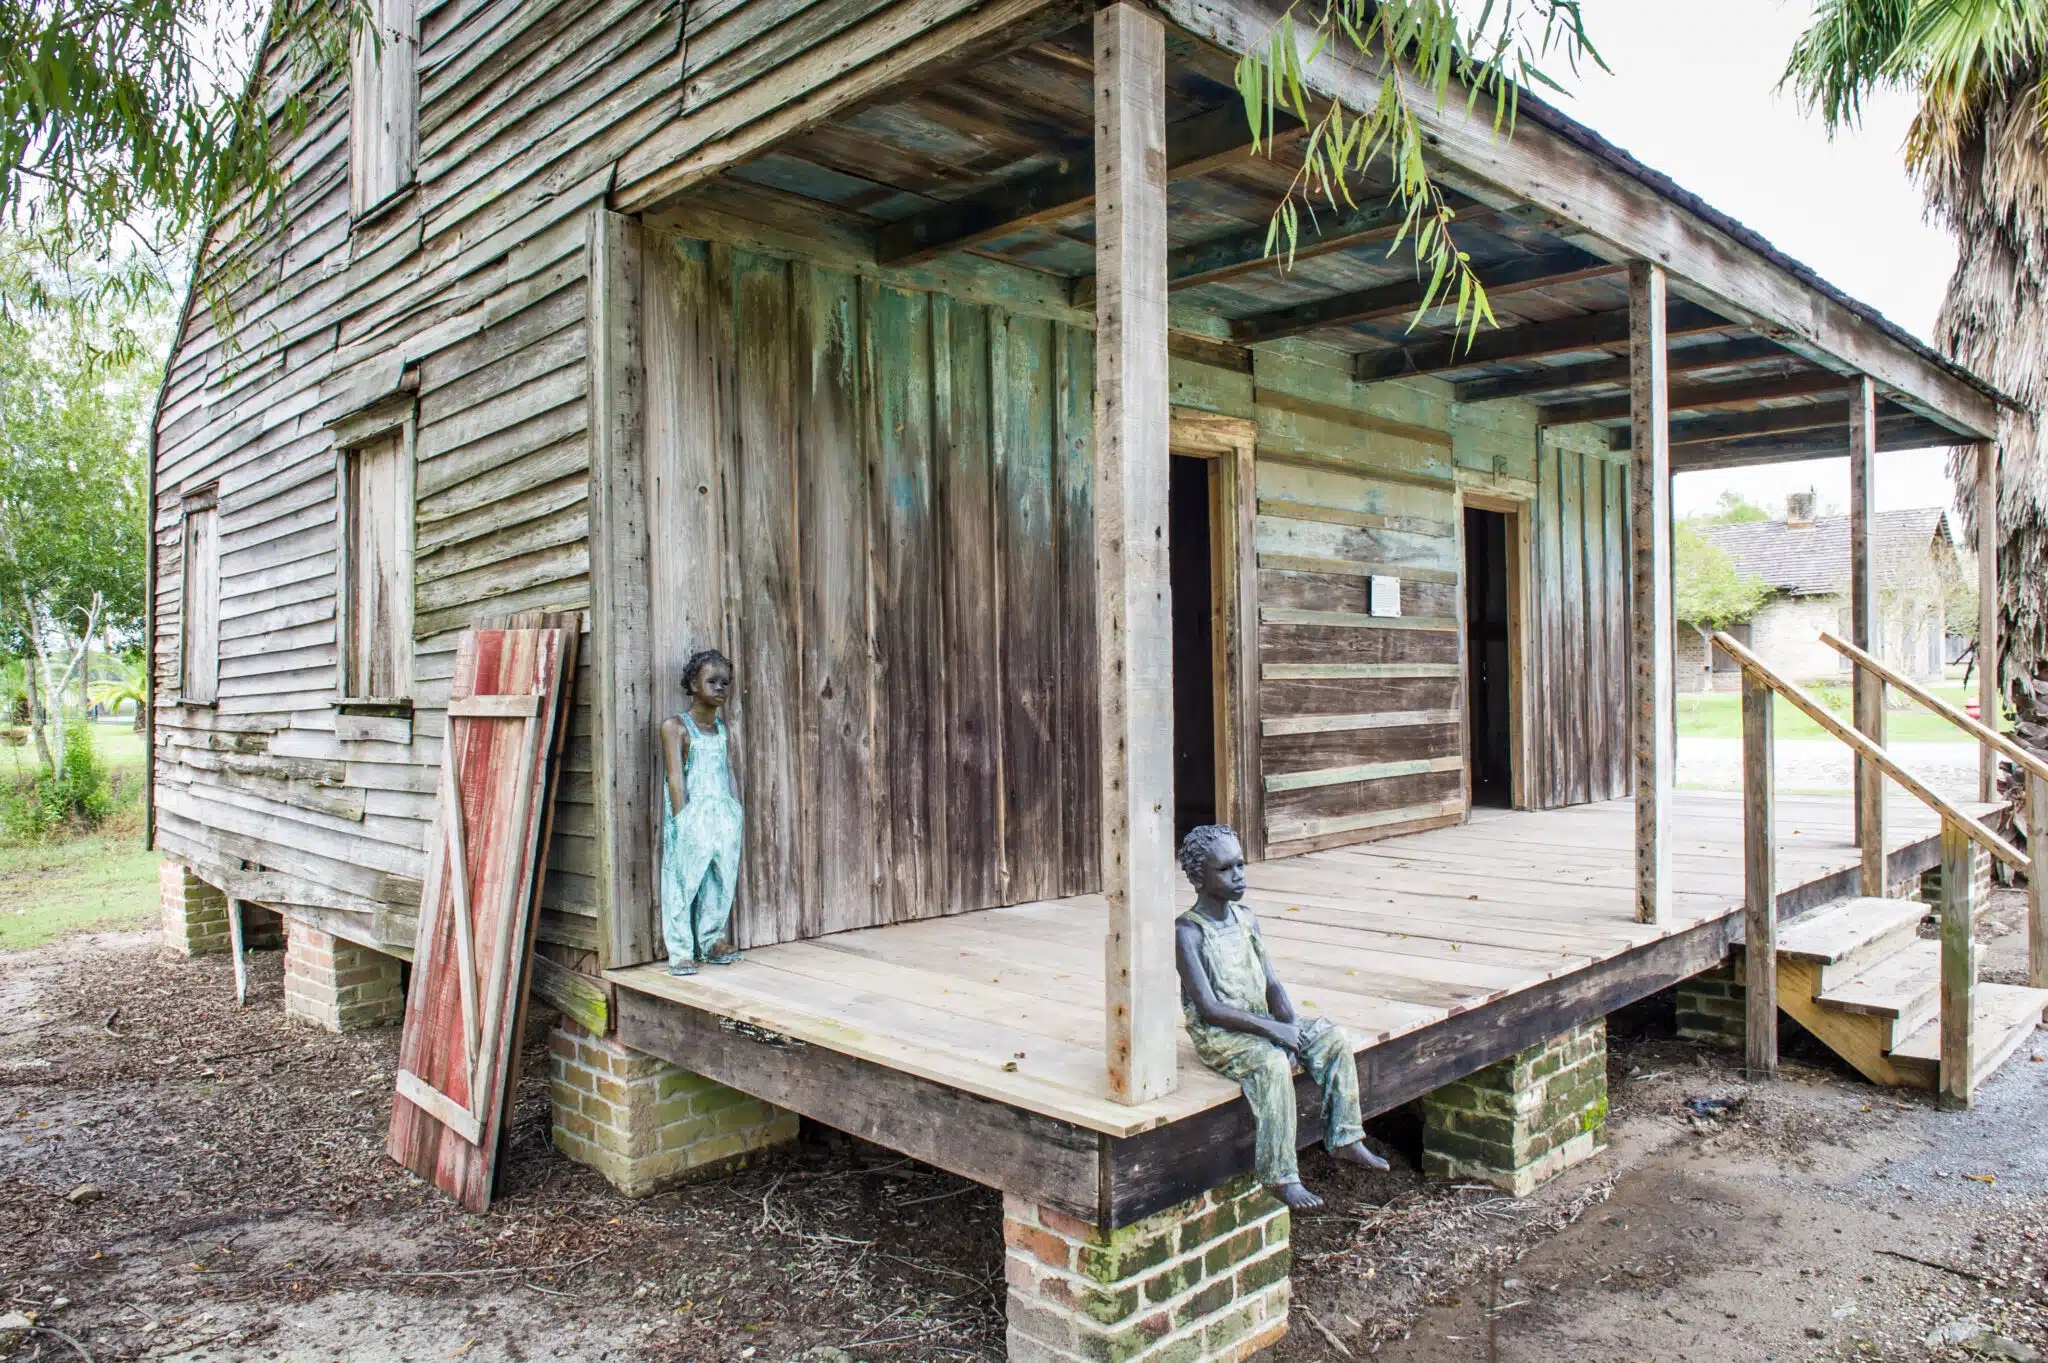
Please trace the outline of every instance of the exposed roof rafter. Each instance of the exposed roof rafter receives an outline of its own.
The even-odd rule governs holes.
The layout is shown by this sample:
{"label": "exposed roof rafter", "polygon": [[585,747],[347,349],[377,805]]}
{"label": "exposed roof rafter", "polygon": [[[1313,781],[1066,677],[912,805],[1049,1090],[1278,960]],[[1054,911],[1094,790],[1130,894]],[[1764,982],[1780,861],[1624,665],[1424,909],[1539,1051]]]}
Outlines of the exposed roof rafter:
{"label": "exposed roof rafter", "polygon": [[[1354,376],[1361,382],[1425,375],[1598,349],[1627,343],[1629,314],[1623,309],[1516,327],[1481,331],[1467,344],[1462,333],[1414,345],[1359,353],[1354,360]],[[1694,304],[1674,301],[1667,310],[1667,334],[1676,337],[1736,329],[1739,325]]]}
{"label": "exposed roof rafter", "polygon": [[[1533,398],[1598,384],[1626,383],[1629,373],[1629,361],[1623,357],[1465,381],[1455,385],[1454,400],[1464,405],[1513,398]],[[1796,357],[1773,341],[1763,338],[1745,338],[1731,341],[1675,348],[1668,353],[1668,373],[1679,374],[1755,363],[1776,358],[1795,361]]]}
{"label": "exposed roof rafter", "polygon": [[[877,230],[876,259],[881,264],[912,265],[1032,226],[1066,218],[1091,209],[1096,191],[1093,155],[1065,156],[1049,168],[942,205]],[[1178,121],[1167,128],[1168,174],[1173,178],[1199,175],[1253,156],[1251,134],[1242,103],[1233,101],[1210,111]],[[1304,134],[1305,128],[1281,115],[1287,124],[1266,140],[1262,152]]]}
{"label": "exposed roof rafter", "polygon": [[[1673,449],[1672,466],[1674,473],[1747,467],[1785,462],[1847,457],[1850,452],[1846,417],[1838,429],[1778,435],[1754,435],[1688,445]],[[1919,414],[1894,409],[1878,418],[1878,450],[1885,451],[1938,447],[1960,443],[1958,435]]]}
{"label": "exposed roof rafter", "polygon": [[[1745,405],[1754,402],[1821,395],[1845,390],[1853,384],[1853,379],[1828,371],[1818,370],[1784,377],[1742,381],[1672,385],[1669,391],[1669,406],[1674,411]],[[1632,411],[1628,396],[1621,396],[1540,407],[1538,421],[1547,427],[1627,419]]]}
{"label": "exposed roof rafter", "polygon": [[[1232,338],[1242,344],[1256,344],[1329,328],[1411,313],[1425,301],[1429,281],[1413,277],[1231,321]],[[1486,267],[1479,271],[1481,285],[1492,295],[1503,296],[1620,273],[1624,268],[1572,246],[1555,251]],[[1454,290],[1443,302],[1455,300]]]}

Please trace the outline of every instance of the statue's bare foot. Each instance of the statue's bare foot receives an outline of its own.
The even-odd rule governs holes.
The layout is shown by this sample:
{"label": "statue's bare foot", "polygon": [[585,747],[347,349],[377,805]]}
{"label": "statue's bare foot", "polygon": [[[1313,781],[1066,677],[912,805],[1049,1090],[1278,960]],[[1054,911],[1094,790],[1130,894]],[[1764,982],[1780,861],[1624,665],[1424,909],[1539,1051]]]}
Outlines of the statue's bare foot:
{"label": "statue's bare foot", "polygon": [[1334,1148],[1329,1153],[1336,1158],[1357,1164],[1376,1171],[1386,1171],[1390,1167],[1388,1161],[1371,1150],[1361,1140]]}
{"label": "statue's bare foot", "polygon": [[1309,1210],[1321,1207],[1324,1201],[1298,1181],[1292,1181],[1273,1185],[1272,1191],[1288,1208],[1295,1210]]}
{"label": "statue's bare foot", "polygon": [[743,954],[737,951],[721,953],[715,951],[704,958],[704,963],[714,965],[724,966],[737,963],[744,959]]}
{"label": "statue's bare foot", "polygon": [[669,975],[679,977],[691,976],[698,973],[698,967],[694,964],[683,962],[672,962],[667,970]]}

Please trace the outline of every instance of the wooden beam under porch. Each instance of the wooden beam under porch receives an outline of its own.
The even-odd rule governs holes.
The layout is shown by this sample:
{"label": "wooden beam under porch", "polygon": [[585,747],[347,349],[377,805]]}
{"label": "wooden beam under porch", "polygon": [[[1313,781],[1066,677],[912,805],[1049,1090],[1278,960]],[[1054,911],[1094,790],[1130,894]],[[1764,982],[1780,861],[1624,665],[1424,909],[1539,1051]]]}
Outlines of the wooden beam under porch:
{"label": "wooden beam under porch", "polygon": [[[754,950],[741,965],[677,979],[656,965],[617,971],[621,1041],[843,1130],[1103,1225],[1123,1225],[1250,1168],[1252,1123],[1235,1085],[1201,1067],[1182,1036],[1178,1090],[1143,1104],[1118,1103],[1108,1088],[1103,1051],[1104,901],[1082,896],[838,934]],[[1249,898],[1302,1008],[1334,1018],[1353,1036],[1368,1112],[1385,1111],[1557,1032],[1607,1013],[1720,962],[1740,933],[1743,880],[1741,804],[1736,796],[1681,791],[1673,817],[1671,911],[1655,925],[1636,922],[1633,804],[1624,800],[1544,812],[1475,811],[1469,824],[1253,865]],[[1857,891],[1860,865],[1848,799],[1803,797],[1780,802],[1777,907],[1786,918]],[[1916,802],[1891,809],[1893,880],[1920,873],[1939,859],[1935,821]],[[1302,1090],[1302,1140],[1317,1139],[1317,1096]]]}

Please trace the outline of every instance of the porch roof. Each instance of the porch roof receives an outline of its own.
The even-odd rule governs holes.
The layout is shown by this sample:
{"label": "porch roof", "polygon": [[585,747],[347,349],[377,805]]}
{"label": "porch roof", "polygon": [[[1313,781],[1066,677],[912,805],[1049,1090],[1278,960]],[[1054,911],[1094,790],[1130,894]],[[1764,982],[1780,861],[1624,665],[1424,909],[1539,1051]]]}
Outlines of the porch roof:
{"label": "porch roof", "polygon": [[[1213,17],[1202,37],[1174,30],[1168,42],[1169,279],[1179,352],[1249,371],[1254,347],[1294,338],[1348,353],[1362,382],[1429,374],[1449,382],[1463,404],[1522,398],[1539,405],[1544,425],[1598,425],[1617,451],[1628,447],[1626,250],[1566,193],[1546,205],[1466,166],[1441,166],[1460,218],[1454,235],[1486,284],[1499,327],[1459,345],[1445,307],[1410,325],[1422,292],[1411,252],[1390,252],[1400,223],[1378,178],[1359,184],[1356,204],[1305,215],[1291,268],[1266,254],[1268,219],[1301,168],[1299,129],[1287,130],[1254,153],[1232,77],[1231,23]],[[1572,167],[1651,194],[1713,248],[1715,262],[1669,255],[1673,470],[1847,455],[1850,385],[1861,371],[1880,379],[1879,449],[1965,443],[1988,436],[2000,398],[1992,389],[1726,216],[1554,109],[1526,99],[1512,146],[1574,158]],[[1094,302],[1092,59],[1085,23],[920,85],[916,80],[778,141],[726,172],[726,177],[866,235],[880,264],[911,265],[964,251],[1059,277],[1077,309]],[[1730,304],[1720,292],[1686,282],[1732,266],[1767,277],[1755,290],[1837,323],[1804,328]]]}

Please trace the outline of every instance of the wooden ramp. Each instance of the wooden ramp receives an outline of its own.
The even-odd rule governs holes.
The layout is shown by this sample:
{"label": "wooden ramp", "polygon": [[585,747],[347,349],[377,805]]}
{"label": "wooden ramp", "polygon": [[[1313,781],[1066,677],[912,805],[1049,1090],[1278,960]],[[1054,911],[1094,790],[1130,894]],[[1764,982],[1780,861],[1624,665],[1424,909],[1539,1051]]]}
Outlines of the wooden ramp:
{"label": "wooden ramp", "polygon": [[[1420,1055],[1451,1078],[1462,1054],[1484,1053],[1460,1025],[1517,996],[1529,996],[1524,1024],[1559,1031],[1702,969],[1725,954],[1742,902],[1740,799],[1728,795],[1682,792],[1675,821],[1678,888],[1670,921],[1648,926],[1633,920],[1633,805],[1623,800],[1550,812],[1477,811],[1466,825],[1253,865],[1249,899],[1301,1007],[1343,1024],[1358,1048],[1369,1108],[1404,1101]],[[1109,1099],[1104,1067],[1103,946],[1107,912],[1099,897],[1082,896],[838,934],[754,950],[742,964],[678,980],[655,965],[610,973],[621,989],[714,1018],[735,1021],[1110,1137],[1123,1138],[1179,1122],[1238,1098],[1237,1086],[1203,1068],[1183,1041],[1177,1093],[1130,1107]],[[1791,916],[1854,893],[1858,861],[1847,799],[1785,798],[1779,807],[1781,912]],[[1933,865],[1938,824],[1919,803],[1901,799],[1890,812],[1895,877]],[[725,1080],[746,1089],[743,1069]]]}

